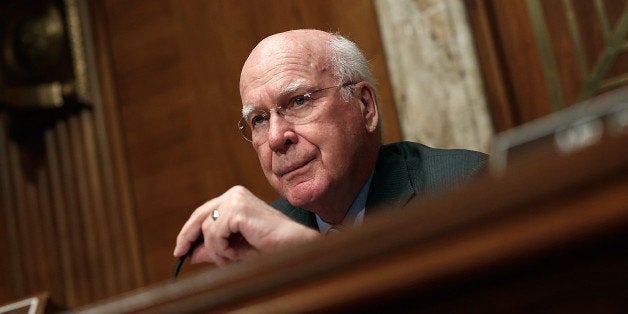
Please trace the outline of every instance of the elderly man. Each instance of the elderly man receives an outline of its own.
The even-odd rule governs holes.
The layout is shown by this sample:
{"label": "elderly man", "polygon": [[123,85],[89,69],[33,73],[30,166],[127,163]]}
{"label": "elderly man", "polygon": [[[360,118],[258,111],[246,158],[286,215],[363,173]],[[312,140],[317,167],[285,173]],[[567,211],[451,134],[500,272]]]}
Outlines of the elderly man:
{"label": "elderly man", "polygon": [[260,42],[253,50],[243,66],[239,85],[243,108],[243,117],[239,125],[242,134],[254,147],[267,180],[282,197],[270,206],[241,186],[233,187],[222,195],[207,202],[195,210],[178,235],[174,255],[182,256],[189,250],[193,242],[202,236],[205,242],[193,250],[192,263],[205,261],[223,265],[256,254],[307,243],[334,229],[360,225],[365,217],[378,208],[388,210],[401,207],[413,197],[472,175],[481,168],[487,156],[473,151],[433,149],[414,143],[381,144],[379,111],[373,79],[364,56],[354,43],[339,35],[316,30],[294,30],[270,36]]}

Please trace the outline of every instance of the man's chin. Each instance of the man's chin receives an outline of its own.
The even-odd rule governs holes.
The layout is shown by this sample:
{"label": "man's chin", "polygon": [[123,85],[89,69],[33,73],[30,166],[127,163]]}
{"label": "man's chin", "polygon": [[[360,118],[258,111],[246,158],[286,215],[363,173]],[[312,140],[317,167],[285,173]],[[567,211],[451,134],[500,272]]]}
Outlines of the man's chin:
{"label": "man's chin", "polygon": [[286,193],[285,198],[288,202],[294,206],[303,208],[307,207],[312,203],[314,199],[310,193],[310,195],[299,193]]}
{"label": "man's chin", "polygon": [[288,202],[294,206],[304,208],[310,207],[316,200],[320,198],[319,189],[314,188],[305,184],[300,185],[291,187],[285,191],[284,197]]}

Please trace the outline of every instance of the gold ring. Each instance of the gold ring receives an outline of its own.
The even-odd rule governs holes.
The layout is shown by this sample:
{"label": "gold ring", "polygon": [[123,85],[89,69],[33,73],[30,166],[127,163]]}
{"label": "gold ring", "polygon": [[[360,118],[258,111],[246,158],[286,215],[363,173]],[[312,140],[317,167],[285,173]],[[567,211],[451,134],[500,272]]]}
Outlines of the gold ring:
{"label": "gold ring", "polygon": [[216,209],[217,210],[213,210],[211,216],[212,220],[215,221],[219,218],[220,215],[218,210]]}

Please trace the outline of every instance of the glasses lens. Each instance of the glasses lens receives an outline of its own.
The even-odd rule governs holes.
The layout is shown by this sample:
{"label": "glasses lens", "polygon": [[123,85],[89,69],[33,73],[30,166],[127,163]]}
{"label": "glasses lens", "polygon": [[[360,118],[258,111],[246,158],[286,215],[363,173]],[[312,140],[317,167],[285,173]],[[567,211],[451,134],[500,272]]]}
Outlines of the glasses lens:
{"label": "glasses lens", "polygon": [[238,129],[244,139],[250,142],[252,141],[252,132],[251,127],[246,122],[243,117],[239,122],[238,125]]}

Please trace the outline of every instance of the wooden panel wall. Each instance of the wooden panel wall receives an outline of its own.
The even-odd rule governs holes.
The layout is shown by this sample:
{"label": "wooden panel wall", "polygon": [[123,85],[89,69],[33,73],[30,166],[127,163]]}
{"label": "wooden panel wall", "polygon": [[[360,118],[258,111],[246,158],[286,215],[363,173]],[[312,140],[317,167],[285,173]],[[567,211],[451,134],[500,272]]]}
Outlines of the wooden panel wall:
{"label": "wooden panel wall", "polygon": [[4,220],[3,238],[7,241],[8,260],[3,271],[9,277],[2,285],[9,289],[5,297],[13,298],[48,290],[54,303],[65,306],[73,306],[118,293],[140,285],[142,281],[138,266],[137,244],[130,241],[134,237],[124,210],[131,210],[124,207],[119,197],[107,150],[97,144],[106,142],[106,136],[94,126],[94,113],[86,113],[59,123],[54,128],[43,135],[46,157],[37,163],[20,157],[24,152],[15,144],[3,137],[3,164],[8,166],[8,173],[3,173],[4,178],[2,207]]}
{"label": "wooden panel wall", "polygon": [[[107,98],[100,97],[98,81],[95,70],[87,6],[84,2],[66,1],[68,29],[74,49],[73,53],[75,66],[87,66],[88,70],[80,72],[90,79],[75,82],[76,90],[81,90],[80,97],[94,106],[91,110],[59,120],[50,129],[22,141],[11,139],[6,131],[10,123],[16,122],[4,111],[0,123],[0,247],[3,257],[0,261],[0,303],[33,294],[46,291],[50,293],[50,303],[60,307],[72,307],[126,291],[144,284],[145,280],[140,264],[140,254],[133,209],[131,205],[125,168],[115,126],[103,103]],[[93,83],[93,92],[84,95],[83,83]]]}
{"label": "wooden panel wall", "polygon": [[541,0],[465,0],[476,39],[478,55],[485,81],[486,93],[496,130],[503,131],[546,115],[602,93],[628,84],[628,0],[567,0],[563,1]]}

